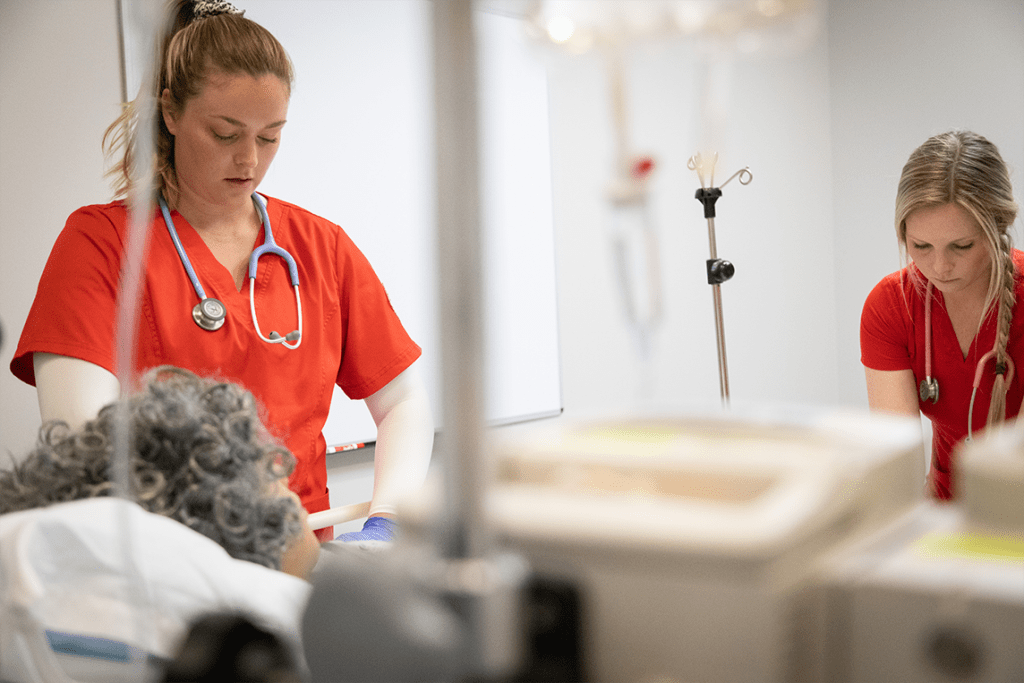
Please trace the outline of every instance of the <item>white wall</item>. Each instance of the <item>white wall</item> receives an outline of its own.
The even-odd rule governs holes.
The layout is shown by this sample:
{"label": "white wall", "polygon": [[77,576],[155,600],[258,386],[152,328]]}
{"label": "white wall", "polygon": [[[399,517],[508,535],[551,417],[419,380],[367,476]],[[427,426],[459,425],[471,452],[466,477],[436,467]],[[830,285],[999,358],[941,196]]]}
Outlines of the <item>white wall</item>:
{"label": "white wall", "polygon": [[[736,264],[737,275],[722,287],[733,402],[863,404],[863,380],[857,349],[857,324],[861,303],[871,285],[899,264],[890,224],[896,177],[907,154],[929,134],[952,126],[970,126],[994,139],[1014,168],[1019,196],[1024,197],[1024,0],[948,0],[930,3],[835,0],[827,7],[825,29],[799,54],[771,54],[733,59],[728,86],[730,108],[722,138],[720,174],[749,164],[755,176],[750,186],[730,185],[718,205],[718,252]],[[697,144],[699,61],[686,45],[659,45],[632,55],[629,67],[633,137],[639,149],[657,154],[661,163],[652,197],[653,216],[661,235],[667,318],[655,342],[653,381],[643,402],[638,396],[640,364],[623,323],[609,261],[604,190],[613,169],[605,79],[596,57],[546,57],[551,67],[552,145],[563,394],[567,416],[631,410],[643,405],[717,405],[719,398],[710,287],[705,283],[706,227],[694,192],[697,177],[684,166]],[[100,135],[117,113],[118,79],[114,0],[0,2],[0,314],[6,333],[0,357],[0,442],[3,450],[21,453],[30,445],[38,420],[33,391],[16,382],[6,369],[49,248],[71,210],[84,203],[106,200],[110,191],[101,176]]]}
{"label": "white wall", "polygon": [[0,359],[0,462],[6,460],[6,453],[22,455],[34,441],[39,419],[34,389],[13,378],[8,368],[49,251],[68,215],[79,206],[108,200],[111,193],[105,179],[100,137],[120,111],[120,63],[114,0],[5,0],[0,3],[0,323],[4,327]]}

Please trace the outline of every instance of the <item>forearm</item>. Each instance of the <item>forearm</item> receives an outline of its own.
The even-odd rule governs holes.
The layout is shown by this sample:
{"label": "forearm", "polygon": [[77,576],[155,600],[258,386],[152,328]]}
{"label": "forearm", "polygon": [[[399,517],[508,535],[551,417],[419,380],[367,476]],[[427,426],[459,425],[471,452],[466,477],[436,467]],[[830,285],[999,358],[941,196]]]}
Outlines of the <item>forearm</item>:
{"label": "forearm", "polygon": [[374,487],[369,515],[394,515],[401,500],[421,487],[425,480],[430,462],[434,435],[433,418],[426,389],[414,364],[365,401],[378,428],[374,459]]}

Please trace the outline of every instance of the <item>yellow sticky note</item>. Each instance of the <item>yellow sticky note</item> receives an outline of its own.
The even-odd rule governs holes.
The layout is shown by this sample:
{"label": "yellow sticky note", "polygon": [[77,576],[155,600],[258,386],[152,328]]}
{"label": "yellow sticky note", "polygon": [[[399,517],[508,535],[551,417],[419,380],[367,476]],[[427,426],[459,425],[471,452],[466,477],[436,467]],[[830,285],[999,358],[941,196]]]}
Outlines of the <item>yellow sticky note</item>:
{"label": "yellow sticky note", "polygon": [[969,533],[965,534],[929,534],[921,538],[915,545],[916,549],[929,556],[947,558],[965,558],[989,560],[993,559],[1024,562],[1024,540],[1005,536],[993,536]]}

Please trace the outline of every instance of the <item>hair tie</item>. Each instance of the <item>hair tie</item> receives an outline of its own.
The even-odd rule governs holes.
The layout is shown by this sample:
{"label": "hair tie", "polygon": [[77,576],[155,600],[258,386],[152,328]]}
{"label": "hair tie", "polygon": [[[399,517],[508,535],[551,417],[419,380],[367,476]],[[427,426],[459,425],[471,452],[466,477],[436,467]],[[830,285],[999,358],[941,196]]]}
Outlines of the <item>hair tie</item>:
{"label": "hair tie", "polygon": [[1008,367],[1005,362],[1001,362],[996,364],[996,375],[1004,375],[1007,373]]}
{"label": "hair tie", "polygon": [[240,10],[228,2],[220,0],[199,0],[194,3],[193,8],[194,16],[196,20],[224,14],[244,15],[244,10]]}

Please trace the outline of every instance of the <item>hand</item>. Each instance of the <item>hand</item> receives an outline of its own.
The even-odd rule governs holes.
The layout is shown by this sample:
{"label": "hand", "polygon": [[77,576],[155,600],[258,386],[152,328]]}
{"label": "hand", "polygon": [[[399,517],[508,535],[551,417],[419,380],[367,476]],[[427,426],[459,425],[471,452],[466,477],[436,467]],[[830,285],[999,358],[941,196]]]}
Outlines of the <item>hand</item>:
{"label": "hand", "polygon": [[398,525],[394,520],[379,516],[371,516],[365,522],[361,531],[344,533],[338,536],[335,540],[348,543],[356,543],[365,544],[365,548],[393,542]]}

